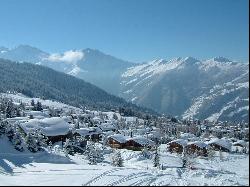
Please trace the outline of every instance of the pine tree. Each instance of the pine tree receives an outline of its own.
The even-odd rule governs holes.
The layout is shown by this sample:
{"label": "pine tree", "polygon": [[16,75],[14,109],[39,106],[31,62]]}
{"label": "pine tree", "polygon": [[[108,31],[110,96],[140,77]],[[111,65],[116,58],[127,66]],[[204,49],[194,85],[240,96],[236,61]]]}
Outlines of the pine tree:
{"label": "pine tree", "polygon": [[68,139],[66,139],[65,143],[63,145],[63,150],[65,154],[66,157],[70,157],[68,155],[70,152],[70,140]]}
{"label": "pine tree", "polygon": [[31,106],[33,106],[34,108],[35,104],[34,99],[32,99],[31,102]]}
{"label": "pine tree", "polygon": [[8,122],[4,120],[0,120],[0,136],[6,133],[6,129],[7,129]]}
{"label": "pine tree", "polygon": [[11,140],[11,143],[15,134],[15,130],[13,125],[11,124],[9,124],[5,127],[7,127],[6,130],[6,134],[10,142]]}
{"label": "pine tree", "polygon": [[23,140],[23,139],[18,129],[16,127],[15,131],[15,135],[14,133],[13,140],[12,141],[14,146],[16,150],[21,151],[21,152],[24,151]]}
{"label": "pine tree", "polygon": [[149,159],[151,156],[149,151],[147,147],[145,145],[141,152],[142,156],[146,158],[147,159]]}
{"label": "pine tree", "polygon": [[95,146],[96,158],[97,162],[99,163],[103,161],[104,160],[103,149],[98,148],[100,147]]}
{"label": "pine tree", "polygon": [[12,101],[8,101],[7,104],[5,111],[6,115],[6,118],[12,118],[13,116],[14,111],[14,109],[15,111],[14,106]]}
{"label": "pine tree", "polygon": [[97,163],[97,153],[95,147],[94,142],[90,140],[89,142],[88,140],[87,149],[86,147],[87,158],[89,162],[89,164],[90,164],[92,165]]}
{"label": "pine tree", "polygon": [[25,139],[26,140],[26,144],[29,151],[30,150],[32,152],[37,152],[38,150],[37,143],[35,137],[34,132],[31,132],[27,133],[27,135]]}
{"label": "pine tree", "polygon": [[112,164],[114,166],[119,167],[123,167],[123,161],[120,151],[116,150],[113,154],[111,158]]}
{"label": "pine tree", "polygon": [[160,158],[157,147],[156,149],[153,156],[153,167],[159,167],[160,165]]}
{"label": "pine tree", "polygon": [[41,102],[37,101],[37,103],[35,107],[37,111],[42,111],[43,110]]}
{"label": "pine tree", "polygon": [[224,159],[224,155],[221,149],[219,151],[219,156],[220,160],[223,160]]}
{"label": "pine tree", "polygon": [[42,132],[42,131],[37,129],[36,128],[35,133],[34,135],[36,139],[36,143],[38,151],[40,151],[44,150],[43,147],[46,147],[47,143],[46,145],[47,138]]}
{"label": "pine tree", "polygon": [[49,143],[48,147],[47,147],[49,152],[52,152],[52,147],[53,145],[51,141],[49,141]]}
{"label": "pine tree", "polygon": [[185,150],[185,148],[184,148],[181,156],[182,162],[182,167],[185,168],[187,167],[188,157],[187,159],[187,154]]}

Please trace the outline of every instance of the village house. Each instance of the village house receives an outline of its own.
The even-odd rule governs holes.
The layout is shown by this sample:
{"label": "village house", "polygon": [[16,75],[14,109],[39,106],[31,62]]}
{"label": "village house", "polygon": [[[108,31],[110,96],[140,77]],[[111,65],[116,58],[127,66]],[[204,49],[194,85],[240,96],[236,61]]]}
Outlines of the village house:
{"label": "village house", "polygon": [[88,140],[96,141],[100,141],[102,132],[100,128],[96,127],[87,127],[89,128],[84,128],[76,129],[74,133],[73,134],[74,137],[77,138],[82,138]]}
{"label": "village house", "polygon": [[198,156],[207,156],[207,146],[209,146],[205,143],[201,141],[197,141],[193,142],[188,142],[186,147],[185,148],[188,154],[196,154]]}
{"label": "village house", "polygon": [[208,142],[207,143],[211,149],[212,148],[214,150],[219,151],[230,152],[231,150],[232,145],[230,141],[226,139],[212,138],[214,139],[212,139]]}
{"label": "village house", "polygon": [[72,137],[71,126],[61,118],[59,117],[51,117],[53,118],[37,119],[32,119],[26,122],[22,123],[21,123],[18,125],[21,130],[24,134],[26,134],[33,131],[37,129],[40,129],[45,136],[48,137],[48,142],[50,141],[53,143],[61,141],[65,141],[67,138],[71,138]]}
{"label": "village house", "polygon": [[135,136],[137,137],[128,138],[125,144],[125,148],[128,149],[137,151],[141,150],[145,147],[149,148],[147,149],[152,149],[155,144],[153,141],[141,136]]}
{"label": "village house", "polygon": [[110,147],[115,148],[120,148],[118,149],[124,148],[127,141],[127,138],[129,138],[128,136],[124,136],[120,134],[116,134],[112,135],[108,137],[108,141],[107,142]]}
{"label": "village house", "polygon": [[168,151],[172,152],[170,153],[174,152],[178,153],[182,153],[184,149],[187,144],[187,141],[182,139],[177,139],[175,140],[174,140],[170,142],[166,145],[168,145]]}

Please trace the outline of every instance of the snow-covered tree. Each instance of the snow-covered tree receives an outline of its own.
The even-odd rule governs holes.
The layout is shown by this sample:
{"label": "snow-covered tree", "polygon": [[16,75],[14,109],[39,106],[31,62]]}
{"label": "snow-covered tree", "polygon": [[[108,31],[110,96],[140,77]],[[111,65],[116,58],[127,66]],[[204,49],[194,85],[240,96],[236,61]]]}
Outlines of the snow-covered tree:
{"label": "snow-covered tree", "polygon": [[14,125],[10,124],[9,123],[6,127],[6,134],[10,142],[11,140],[11,143],[15,134],[15,129]]}
{"label": "snow-covered tree", "polygon": [[159,167],[160,165],[160,157],[158,152],[158,148],[157,147],[153,155],[153,167]]}
{"label": "snow-covered tree", "polygon": [[16,150],[21,151],[25,150],[24,149],[24,141],[18,129],[16,127],[14,134],[12,142]]}
{"label": "snow-covered tree", "polygon": [[95,146],[96,155],[96,159],[98,163],[102,162],[104,160],[103,149],[98,148],[100,147]]}
{"label": "snow-covered tree", "polygon": [[35,135],[34,133],[36,139],[36,143],[38,151],[42,151],[44,146],[45,148],[47,145],[47,138],[42,132],[40,129],[36,129],[35,131]]}
{"label": "snow-covered tree", "polygon": [[207,151],[208,158],[211,159],[212,159],[212,158],[215,154],[215,152],[213,148],[209,147]]}
{"label": "snow-covered tree", "polygon": [[31,102],[31,106],[33,106],[34,108],[35,104],[34,99],[32,99]]}
{"label": "snow-covered tree", "polygon": [[33,133],[35,132],[28,132],[26,137],[25,139],[27,148],[32,152],[37,152],[38,150],[38,148],[35,134]]}
{"label": "snow-covered tree", "polygon": [[37,101],[36,105],[35,106],[35,110],[40,111],[42,111],[43,110],[41,102]]}
{"label": "snow-covered tree", "polygon": [[8,122],[4,120],[0,120],[0,136],[6,133],[6,129],[7,129]]}
{"label": "snow-covered tree", "polygon": [[219,151],[219,156],[220,160],[224,160],[224,155],[221,149]]}
{"label": "snow-covered tree", "polygon": [[90,164],[92,165],[97,163],[98,157],[97,150],[96,152],[95,146],[93,141],[88,141],[87,147],[86,148],[87,158],[89,162],[89,164]]}
{"label": "snow-covered tree", "polygon": [[50,140],[47,148],[49,152],[52,152],[52,147],[53,145],[51,141]]}
{"label": "snow-covered tree", "polygon": [[150,159],[151,155],[150,152],[146,146],[145,145],[141,152],[141,155],[147,159]]}
{"label": "snow-covered tree", "polygon": [[118,167],[123,167],[123,159],[119,150],[117,150],[112,154],[111,159],[112,165]]}
{"label": "snow-covered tree", "polygon": [[7,102],[7,105],[5,110],[6,118],[12,118],[14,115],[14,110],[15,110],[13,102],[11,100]]}
{"label": "snow-covered tree", "polygon": [[66,139],[66,140],[63,145],[63,150],[65,154],[66,157],[68,157],[68,156],[71,152],[72,148],[71,150],[72,146],[71,147],[72,143],[71,143],[70,139]]}

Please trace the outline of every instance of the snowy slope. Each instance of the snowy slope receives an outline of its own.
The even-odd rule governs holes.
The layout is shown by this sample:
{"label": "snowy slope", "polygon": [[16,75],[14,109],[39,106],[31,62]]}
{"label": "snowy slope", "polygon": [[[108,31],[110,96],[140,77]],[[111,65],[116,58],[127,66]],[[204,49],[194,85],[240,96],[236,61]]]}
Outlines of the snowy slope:
{"label": "snowy slope", "polygon": [[248,114],[249,96],[248,92],[249,88],[249,63],[234,62],[222,57],[218,57],[203,61],[190,57],[184,58],[176,58],[168,61],[163,59],[155,60],[151,62],[128,68],[126,72],[122,74],[122,91],[119,95],[137,104],[145,106],[164,113],[180,116],[184,118],[190,118],[194,117],[202,119],[207,119],[212,121],[217,120],[234,120],[239,121],[243,120],[248,121],[249,119]]}
{"label": "snowy slope", "polygon": [[71,156],[67,158],[60,154],[60,149],[55,153],[51,154],[43,153],[32,154],[26,153],[18,153],[12,150],[8,145],[7,140],[0,139],[0,145],[4,145],[5,154],[0,150],[0,185],[58,185],[63,185],[108,186],[120,186],[127,185],[131,186],[142,185],[146,186],[175,185],[182,185],[186,186],[195,185],[244,185],[249,185],[249,156],[244,155],[230,154],[225,154],[222,162],[217,155],[212,160],[208,160],[200,158],[196,160],[194,164],[195,170],[188,168],[184,169],[180,167],[181,163],[180,158],[174,154],[170,154],[165,151],[165,145],[162,145],[160,151],[161,158],[160,163],[163,164],[163,170],[152,167],[152,161],[144,158],[140,156],[140,152],[135,151],[123,150],[121,152],[124,162],[124,167],[114,167],[110,165],[110,154],[105,154],[105,162],[94,165],[88,165],[85,157],[81,155]]}
{"label": "snowy slope", "polygon": [[156,111],[175,116],[180,116],[184,118],[196,118],[214,120],[224,120],[249,121],[248,110],[249,100],[249,96],[248,92],[249,88],[249,63],[235,62],[223,57],[217,57],[207,60],[201,60],[191,57],[182,58],[180,57],[170,60],[160,59],[154,60],[147,63],[137,64],[122,60],[103,53],[95,49],[72,50],[61,53],[50,54],[33,47],[25,45],[21,45],[15,48],[11,49],[0,47],[0,58],[5,58],[20,61],[26,61],[50,67],[54,69],[77,77],[85,80],[101,88],[110,93],[124,98],[129,101],[152,109]]}

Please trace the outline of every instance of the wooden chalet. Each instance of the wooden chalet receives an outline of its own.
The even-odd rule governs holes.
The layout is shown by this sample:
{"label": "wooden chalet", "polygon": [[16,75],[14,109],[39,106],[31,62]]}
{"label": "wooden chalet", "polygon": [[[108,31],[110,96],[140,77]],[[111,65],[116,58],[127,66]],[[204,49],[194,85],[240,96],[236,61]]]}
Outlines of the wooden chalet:
{"label": "wooden chalet", "polygon": [[207,151],[207,144],[203,143],[205,142],[198,141],[194,141],[196,142],[189,142],[185,148],[188,154],[196,154],[198,156],[207,156],[208,152]]}
{"label": "wooden chalet", "polygon": [[187,144],[187,141],[182,139],[176,139],[178,140],[174,140],[170,142],[166,145],[168,145],[168,152],[169,150],[172,154],[172,152],[181,153],[183,152],[183,150]]}

